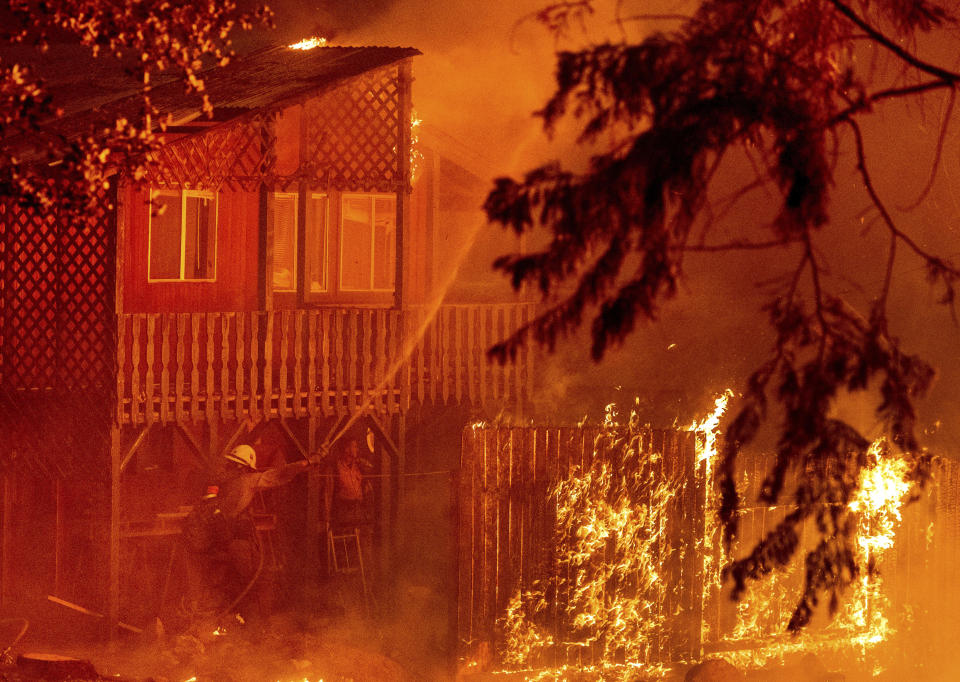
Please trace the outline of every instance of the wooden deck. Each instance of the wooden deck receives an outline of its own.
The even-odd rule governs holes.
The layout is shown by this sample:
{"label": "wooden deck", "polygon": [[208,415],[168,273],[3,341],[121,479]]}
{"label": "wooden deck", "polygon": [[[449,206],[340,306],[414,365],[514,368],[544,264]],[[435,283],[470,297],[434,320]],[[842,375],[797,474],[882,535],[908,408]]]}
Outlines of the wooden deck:
{"label": "wooden deck", "polygon": [[246,312],[118,314],[117,377],[117,416],[119,424],[141,424],[340,415],[364,409],[390,414],[408,409],[410,402],[440,404],[468,402],[473,405],[520,405],[529,400],[534,355],[529,347],[519,354],[516,362],[502,366],[488,360],[484,351],[534,315],[533,304],[441,306],[432,317],[424,307],[405,310],[348,308]]}

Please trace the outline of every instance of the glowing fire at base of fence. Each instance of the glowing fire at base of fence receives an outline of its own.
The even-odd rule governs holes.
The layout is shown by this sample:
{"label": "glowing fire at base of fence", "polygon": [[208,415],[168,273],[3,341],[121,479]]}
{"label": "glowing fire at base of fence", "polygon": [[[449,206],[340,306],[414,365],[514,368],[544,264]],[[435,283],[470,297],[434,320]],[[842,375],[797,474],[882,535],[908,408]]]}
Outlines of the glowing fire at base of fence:
{"label": "glowing fire at base of fence", "polygon": [[[560,679],[573,663],[578,675],[630,679],[641,668],[647,675],[666,670],[653,655],[656,644],[677,631],[669,621],[684,614],[663,612],[669,589],[677,589],[662,573],[666,561],[685,561],[687,551],[695,551],[703,578],[700,611],[716,605],[721,596],[721,568],[733,558],[724,553],[716,520],[716,429],[728,398],[726,394],[717,401],[715,413],[693,428],[706,434],[698,439],[696,491],[705,514],[703,534],[692,547],[672,546],[666,530],[669,513],[677,513],[673,498],[683,493],[682,482],[653,477],[660,454],[641,450],[639,417],[633,413],[626,424],[617,424],[615,408],[609,407],[603,431],[597,439],[592,462],[558,483],[552,492],[556,507],[557,570],[553,576],[535,581],[532,590],[514,594],[500,623],[502,630],[501,661],[510,670],[538,671],[531,679]],[[850,511],[858,516],[858,572],[852,593],[825,632],[784,637],[790,611],[773,606],[794,604],[802,566],[796,565],[754,585],[736,608],[736,622],[721,639],[734,651],[721,654],[737,666],[754,667],[794,652],[859,649],[861,656],[891,634],[880,575],[877,570],[884,553],[893,548],[902,506],[910,490],[908,461],[891,453],[882,440],[871,446]],[[700,627],[701,643],[710,635],[703,619]],[[558,633],[554,626],[561,620],[569,624]]]}

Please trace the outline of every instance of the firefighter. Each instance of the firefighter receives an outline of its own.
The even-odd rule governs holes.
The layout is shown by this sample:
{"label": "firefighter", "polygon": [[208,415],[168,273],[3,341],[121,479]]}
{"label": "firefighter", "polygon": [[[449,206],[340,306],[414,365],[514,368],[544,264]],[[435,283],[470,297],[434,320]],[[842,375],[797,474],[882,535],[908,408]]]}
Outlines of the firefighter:
{"label": "firefighter", "polygon": [[233,448],[226,456],[226,469],[219,487],[220,507],[228,519],[239,519],[247,511],[256,493],[261,490],[281,486],[291,481],[300,473],[304,472],[311,464],[320,462],[321,458],[317,456],[273,468],[260,471],[256,466],[257,459],[256,452],[252,446],[244,444]]}
{"label": "firefighter", "polygon": [[257,453],[252,445],[242,444],[232,449],[225,457],[225,469],[219,484],[208,489],[208,494],[195,507],[185,525],[185,534],[189,550],[197,555],[196,562],[202,567],[207,590],[215,594],[214,600],[224,612],[232,612],[240,604],[259,578],[263,563],[263,554],[249,509],[254,497],[261,490],[286,485],[320,458],[315,457],[263,470],[257,470]]}

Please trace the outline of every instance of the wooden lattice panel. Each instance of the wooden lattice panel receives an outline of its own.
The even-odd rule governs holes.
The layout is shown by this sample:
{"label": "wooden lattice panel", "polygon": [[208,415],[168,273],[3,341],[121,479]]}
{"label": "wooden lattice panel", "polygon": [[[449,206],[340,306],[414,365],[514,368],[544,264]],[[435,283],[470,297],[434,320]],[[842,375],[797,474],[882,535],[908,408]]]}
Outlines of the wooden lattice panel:
{"label": "wooden lattice panel", "polygon": [[27,390],[70,390],[97,385],[110,385],[114,377],[115,331],[114,303],[115,261],[115,223],[111,196],[105,193],[83,219],[75,220],[55,209],[29,210],[7,205],[0,206],[0,232],[3,244],[3,297],[0,301],[0,319],[2,323],[2,344],[0,382],[5,388]]}
{"label": "wooden lattice panel", "polygon": [[161,188],[226,189],[255,191],[271,165],[272,155],[267,151],[273,148],[272,132],[264,117],[255,117],[227,125],[219,126],[203,134],[189,135],[162,147],[151,167],[150,180],[153,186]]}
{"label": "wooden lattice panel", "polygon": [[31,471],[49,476],[82,476],[88,480],[99,480],[109,475],[108,460],[111,409],[115,401],[116,316],[114,303],[116,246],[113,192],[104,192],[81,218],[53,209],[25,209],[9,203],[0,203],[0,339],[0,433],[0,469]]}
{"label": "wooden lattice panel", "polygon": [[308,160],[304,169],[318,186],[327,186],[342,190],[394,192],[403,187],[398,154],[400,129],[398,123],[401,107],[397,67],[391,67],[361,77],[308,102],[304,108]]}

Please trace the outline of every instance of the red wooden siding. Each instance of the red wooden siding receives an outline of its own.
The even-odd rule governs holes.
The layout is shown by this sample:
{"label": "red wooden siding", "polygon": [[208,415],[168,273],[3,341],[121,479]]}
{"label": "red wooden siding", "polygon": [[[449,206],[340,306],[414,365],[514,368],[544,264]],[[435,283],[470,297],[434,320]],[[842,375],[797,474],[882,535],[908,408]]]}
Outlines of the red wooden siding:
{"label": "red wooden siding", "polygon": [[148,190],[128,187],[123,191],[125,224],[120,228],[124,230],[122,312],[210,312],[222,310],[255,310],[258,304],[258,243],[259,193],[223,190],[217,193],[217,251],[216,282],[148,282],[148,247],[150,211]]}

